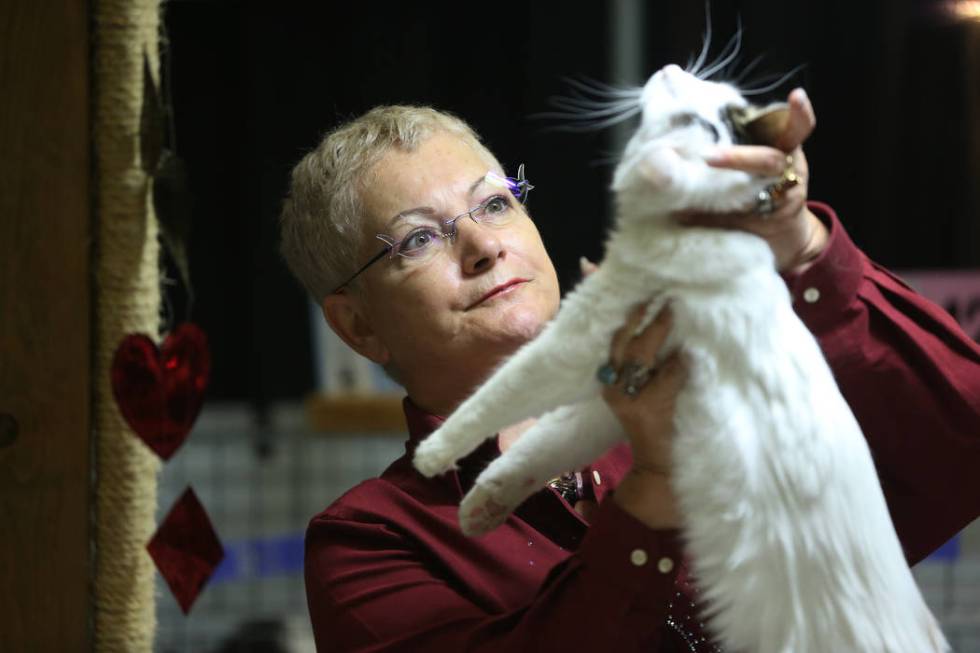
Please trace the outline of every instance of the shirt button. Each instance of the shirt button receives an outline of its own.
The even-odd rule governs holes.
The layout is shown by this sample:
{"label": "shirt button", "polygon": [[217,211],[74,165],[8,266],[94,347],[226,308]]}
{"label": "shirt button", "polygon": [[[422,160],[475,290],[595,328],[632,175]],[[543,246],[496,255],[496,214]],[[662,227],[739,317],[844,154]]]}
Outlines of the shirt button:
{"label": "shirt button", "polygon": [[594,483],[596,486],[601,485],[601,478],[599,473],[597,470],[593,470],[592,472]]}
{"label": "shirt button", "polygon": [[633,550],[630,555],[630,559],[633,565],[638,567],[642,567],[646,564],[648,560],[648,556],[645,550],[637,548]]}
{"label": "shirt button", "polygon": [[671,572],[674,567],[674,563],[672,559],[667,557],[662,557],[658,562],[657,566],[659,571],[663,574],[667,574]]}
{"label": "shirt button", "polygon": [[820,291],[814,287],[810,287],[804,290],[803,297],[804,301],[811,304],[817,302],[820,297]]}

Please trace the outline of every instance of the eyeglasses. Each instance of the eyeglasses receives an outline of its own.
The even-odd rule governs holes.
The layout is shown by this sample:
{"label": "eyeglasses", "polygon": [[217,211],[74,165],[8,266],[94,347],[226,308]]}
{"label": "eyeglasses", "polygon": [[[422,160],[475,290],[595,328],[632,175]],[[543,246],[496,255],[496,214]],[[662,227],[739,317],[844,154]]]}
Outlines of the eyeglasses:
{"label": "eyeglasses", "polygon": [[334,289],[331,294],[336,294],[371,266],[383,258],[393,259],[396,255],[417,262],[425,261],[443,249],[445,243],[454,241],[458,231],[457,222],[467,215],[476,223],[493,227],[504,227],[523,214],[514,204],[514,198],[525,206],[530,191],[535,187],[524,177],[524,163],[518,167],[517,177],[503,177],[490,170],[485,178],[487,184],[506,189],[507,193],[493,195],[475,207],[452,218],[439,221],[423,220],[411,225],[408,233],[398,238],[384,234],[377,234],[376,238],[385,243],[385,247],[376,254],[350,277]]}

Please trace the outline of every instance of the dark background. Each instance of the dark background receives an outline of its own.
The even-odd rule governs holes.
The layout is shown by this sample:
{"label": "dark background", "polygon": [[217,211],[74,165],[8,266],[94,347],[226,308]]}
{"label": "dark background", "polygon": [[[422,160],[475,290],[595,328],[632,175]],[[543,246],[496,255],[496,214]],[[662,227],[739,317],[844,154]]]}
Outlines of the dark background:
{"label": "dark background", "polygon": [[[336,2],[262,4],[182,1],[164,5],[178,154],[186,162],[193,201],[190,260],[196,299],[192,317],[209,333],[214,359],[211,398],[249,400],[259,409],[274,400],[304,396],[313,386],[306,299],[278,257],[276,218],[292,165],[330,128],[380,103],[424,103],[452,111],[470,122],[510,172],[522,161],[536,187],[531,208],[566,289],[578,279],[578,256],[600,259],[611,167],[595,163],[611,152],[608,133],[574,134],[550,131],[529,116],[549,109],[548,97],[569,92],[563,77],[619,82],[609,74],[609,2],[426,3]],[[976,61],[971,62],[966,43],[980,31],[980,24],[940,19],[935,3],[902,1],[825,2],[715,1],[711,8],[715,54],[735,31],[739,16],[744,29],[743,60],[766,53],[758,74],[785,72],[802,63],[807,67],[779,91],[782,98],[795,84],[805,86],[817,111],[818,127],[806,147],[812,173],[810,196],[833,205],[855,241],[873,258],[894,269],[977,267],[980,263],[977,144]],[[645,75],[670,62],[684,63],[700,49],[706,14],[700,2],[644,4]]]}

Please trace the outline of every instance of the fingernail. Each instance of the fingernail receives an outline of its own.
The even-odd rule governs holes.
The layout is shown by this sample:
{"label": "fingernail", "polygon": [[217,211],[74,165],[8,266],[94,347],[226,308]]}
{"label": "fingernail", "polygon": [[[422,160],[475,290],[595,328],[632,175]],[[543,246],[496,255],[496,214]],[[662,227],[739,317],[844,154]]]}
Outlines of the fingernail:
{"label": "fingernail", "polygon": [[706,151],[704,157],[705,162],[710,165],[715,165],[724,164],[727,160],[727,154],[725,150],[720,148],[713,148]]}

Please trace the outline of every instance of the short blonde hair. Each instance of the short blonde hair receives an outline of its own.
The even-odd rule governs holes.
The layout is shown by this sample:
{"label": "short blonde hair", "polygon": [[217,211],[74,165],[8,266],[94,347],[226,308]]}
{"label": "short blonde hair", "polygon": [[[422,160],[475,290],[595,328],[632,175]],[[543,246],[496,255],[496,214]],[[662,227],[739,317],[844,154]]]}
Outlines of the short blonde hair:
{"label": "short blonde hair", "polygon": [[432,134],[440,131],[455,134],[499,167],[495,157],[483,146],[479,137],[465,121],[451,114],[423,106],[390,105],[376,107],[363,115],[334,129],[323,138],[317,148],[302,158],[292,170],[290,187],[280,215],[281,253],[292,272],[318,304],[359,267],[358,255],[362,236],[359,228],[363,206],[361,194],[366,187],[367,174],[392,146],[410,152]]}

